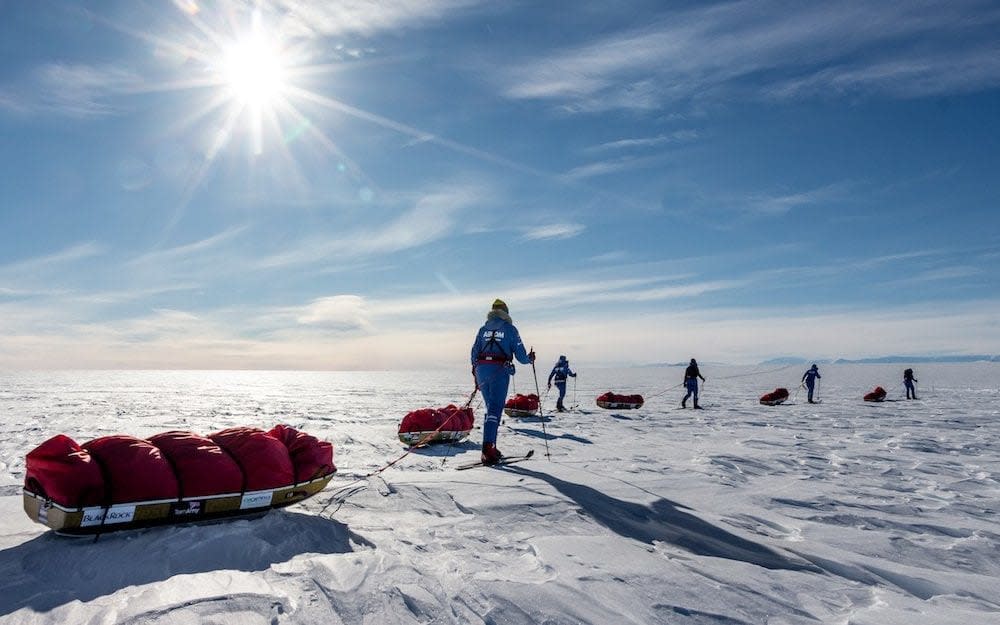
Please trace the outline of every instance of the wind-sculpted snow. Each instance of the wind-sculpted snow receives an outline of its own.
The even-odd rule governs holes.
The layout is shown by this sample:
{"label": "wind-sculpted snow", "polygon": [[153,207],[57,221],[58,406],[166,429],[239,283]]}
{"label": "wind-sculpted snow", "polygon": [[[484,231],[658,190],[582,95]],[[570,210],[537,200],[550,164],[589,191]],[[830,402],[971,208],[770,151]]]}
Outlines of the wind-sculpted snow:
{"label": "wind-sculpted snow", "polygon": [[[919,401],[903,400],[900,365],[829,365],[821,367],[820,404],[806,404],[797,383],[806,367],[703,367],[702,410],[680,410],[682,368],[581,370],[566,394],[570,412],[553,414],[554,395],[543,396],[543,417],[506,418],[498,444],[507,454],[534,448],[533,460],[501,469],[453,470],[478,456],[483,407],[475,398],[476,430],[467,442],[417,450],[386,471],[364,478],[405,452],[395,435],[401,418],[413,409],[466,402],[471,390],[468,371],[405,373],[226,372],[38,372],[0,375],[0,623],[61,624],[397,624],[552,625],[589,624],[785,625],[790,624],[919,625],[1000,623],[1000,364],[917,365]],[[141,437],[174,428],[206,432],[244,425],[269,428],[280,421],[335,443],[339,473],[327,490],[300,505],[252,519],[107,534],[97,540],[58,538],[27,519],[20,507],[25,453],[53,434],[65,433],[79,440],[120,432]],[[645,396],[639,410],[617,411],[598,408],[593,398],[608,391]],[[786,405],[760,406],[759,395],[780,386],[793,391]],[[873,404],[861,400],[877,384],[889,390],[888,402]],[[529,368],[515,377],[518,392],[535,392]]]}

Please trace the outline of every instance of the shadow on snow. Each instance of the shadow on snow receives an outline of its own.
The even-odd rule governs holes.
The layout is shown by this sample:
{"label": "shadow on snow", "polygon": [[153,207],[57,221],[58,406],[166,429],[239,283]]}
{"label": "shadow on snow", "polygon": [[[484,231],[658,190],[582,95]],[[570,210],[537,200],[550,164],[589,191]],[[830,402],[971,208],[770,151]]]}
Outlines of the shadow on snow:
{"label": "shadow on snow", "polygon": [[164,527],[104,534],[96,543],[93,537],[79,538],[60,537],[51,532],[0,552],[0,615],[6,615],[26,607],[36,612],[46,612],[75,600],[84,602],[112,594],[124,588],[163,581],[177,575],[225,570],[262,571],[302,553],[335,554],[353,552],[352,544],[371,546],[366,540],[349,531],[346,525],[327,518],[276,509],[255,520],[242,519],[215,523]]}
{"label": "shadow on snow", "polygon": [[563,439],[586,444],[593,444],[591,440],[570,434],[564,433],[558,436],[545,432],[533,429],[518,428],[510,427],[511,431],[526,436],[550,441],[552,440]]}
{"label": "shadow on snow", "polygon": [[682,509],[683,505],[661,498],[648,506],[611,497],[591,487],[566,481],[550,475],[518,466],[506,468],[506,470],[547,482],[565,496],[571,499],[600,524],[622,536],[651,544],[655,541],[665,542],[698,555],[742,561],[769,569],[802,570],[822,572],[820,568],[807,562],[791,558],[767,547],[738,536],[709,523]]}

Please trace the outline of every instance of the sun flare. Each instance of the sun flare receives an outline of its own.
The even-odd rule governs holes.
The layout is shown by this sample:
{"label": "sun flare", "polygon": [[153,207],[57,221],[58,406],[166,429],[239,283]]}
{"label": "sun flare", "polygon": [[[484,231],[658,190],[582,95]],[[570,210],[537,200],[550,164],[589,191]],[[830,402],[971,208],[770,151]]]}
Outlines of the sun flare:
{"label": "sun flare", "polygon": [[229,103],[230,115],[233,119],[242,115],[247,121],[254,154],[260,155],[263,151],[263,126],[265,120],[274,119],[278,109],[284,107],[288,85],[289,64],[280,39],[276,34],[265,29],[260,11],[253,11],[250,29],[240,33],[219,47],[218,56],[214,64],[217,82],[223,91],[221,98]]}
{"label": "sun flare", "polygon": [[241,104],[254,108],[270,108],[276,103],[285,87],[285,69],[282,64],[280,51],[259,32],[253,32],[244,38],[233,43],[224,50],[221,68],[222,79],[234,99]]}

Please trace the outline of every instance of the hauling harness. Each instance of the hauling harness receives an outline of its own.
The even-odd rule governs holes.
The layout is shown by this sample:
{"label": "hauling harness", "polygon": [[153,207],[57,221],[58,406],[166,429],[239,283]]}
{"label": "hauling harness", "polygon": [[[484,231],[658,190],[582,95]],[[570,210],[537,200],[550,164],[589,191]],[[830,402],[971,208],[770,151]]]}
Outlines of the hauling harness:
{"label": "hauling harness", "polygon": [[[489,339],[483,347],[483,349],[477,356],[477,364],[508,364],[512,363],[512,356],[505,353],[497,340],[497,331],[493,330]],[[499,352],[495,351],[488,351],[491,345],[496,347]]]}

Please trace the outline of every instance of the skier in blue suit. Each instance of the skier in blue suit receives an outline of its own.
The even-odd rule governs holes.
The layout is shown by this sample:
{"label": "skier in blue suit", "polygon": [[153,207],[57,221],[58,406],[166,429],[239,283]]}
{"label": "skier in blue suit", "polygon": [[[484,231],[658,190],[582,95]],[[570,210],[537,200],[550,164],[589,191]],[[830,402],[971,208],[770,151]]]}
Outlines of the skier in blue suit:
{"label": "skier in blue suit", "polygon": [[686,400],[693,395],[693,408],[698,409],[702,408],[698,404],[698,381],[699,377],[704,383],[705,379],[701,374],[697,364],[696,359],[692,358],[688,366],[685,371],[684,379],[683,383],[687,392],[682,401],[682,408],[686,408]]}
{"label": "skier in blue suit", "polygon": [[553,380],[559,392],[556,408],[558,412],[564,412],[565,408],[563,402],[566,392],[567,376],[575,378],[577,374],[570,369],[568,361],[565,355],[560,355],[558,362],[556,363],[548,377],[548,388],[551,389]]}
{"label": "skier in blue suit", "polygon": [[906,391],[906,399],[917,399],[915,392],[915,387],[914,383],[919,381],[914,376],[914,371],[910,368],[904,369],[904,375],[903,380]]}
{"label": "skier in blue suit", "polygon": [[483,431],[482,462],[487,465],[496,464],[503,456],[496,447],[497,435],[501,416],[506,400],[510,377],[514,372],[513,359],[523,364],[533,363],[535,359],[534,351],[526,352],[518,331],[513,324],[506,303],[497,298],[493,304],[485,323],[479,330],[471,349],[472,372],[486,405],[486,414]]}
{"label": "skier in blue suit", "polygon": [[811,368],[805,372],[802,378],[802,383],[804,383],[807,389],[808,399],[808,403],[817,403],[813,400],[814,388],[816,383],[816,379],[821,379],[821,375],[820,375],[816,364],[812,364]]}

